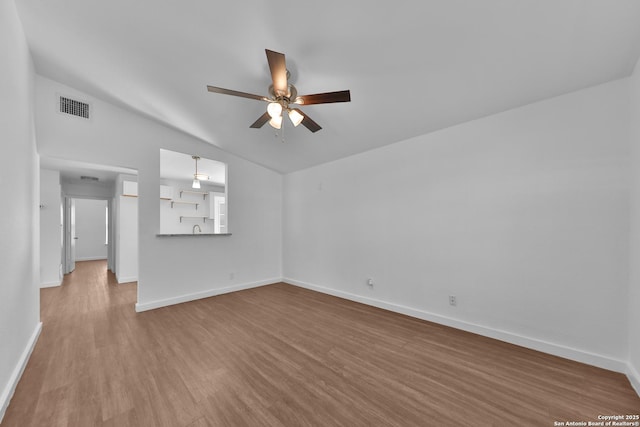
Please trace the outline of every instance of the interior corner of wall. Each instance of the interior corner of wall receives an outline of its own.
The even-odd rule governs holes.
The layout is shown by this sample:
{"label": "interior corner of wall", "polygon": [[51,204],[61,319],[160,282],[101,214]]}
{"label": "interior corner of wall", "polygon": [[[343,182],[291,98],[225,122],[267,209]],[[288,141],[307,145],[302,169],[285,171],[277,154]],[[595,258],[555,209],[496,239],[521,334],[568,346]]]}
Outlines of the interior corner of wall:
{"label": "interior corner of wall", "polygon": [[627,376],[633,388],[640,398],[640,372],[638,368],[630,361],[627,367]]}

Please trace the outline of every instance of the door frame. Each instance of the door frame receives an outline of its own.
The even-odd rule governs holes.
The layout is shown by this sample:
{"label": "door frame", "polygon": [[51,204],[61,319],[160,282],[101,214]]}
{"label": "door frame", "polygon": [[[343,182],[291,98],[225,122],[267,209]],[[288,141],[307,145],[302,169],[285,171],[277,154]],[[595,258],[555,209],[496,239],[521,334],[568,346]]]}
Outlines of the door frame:
{"label": "door frame", "polygon": [[72,241],[75,236],[73,236],[72,223],[75,215],[73,203],[73,199],[103,200],[107,202],[108,215],[107,232],[109,237],[107,245],[107,268],[115,273],[114,238],[115,236],[113,208],[114,205],[113,198],[106,197],[74,196],[63,194],[63,248],[62,252],[63,258],[62,262],[63,268],[63,272],[65,275],[72,272],[75,268],[75,264],[74,245]]}
{"label": "door frame", "polygon": [[65,195],[63,195],[64,200],[63,207],[63,253],[64,257],[62,265],[63,265],[63,274],[69,274],[75,270],[74,238],[75,230],[75,208],[73,198]]}

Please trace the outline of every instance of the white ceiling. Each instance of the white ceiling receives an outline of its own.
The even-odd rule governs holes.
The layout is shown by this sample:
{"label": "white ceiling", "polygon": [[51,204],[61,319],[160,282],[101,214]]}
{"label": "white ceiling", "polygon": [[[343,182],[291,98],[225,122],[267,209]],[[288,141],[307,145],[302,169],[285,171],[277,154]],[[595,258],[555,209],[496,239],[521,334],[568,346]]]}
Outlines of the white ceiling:
{"label": "white ceiling", "polygon": [[[46,169],[60,171],[61,181],[72,182],[83,182],[82,176],[98,178],[98,183],[109,184],[115,183],[118,174],[133,175],[137,175],[137,170],[121,167],[100,165],[96,164],[49,157],[40,157],[40,167]],[[97,182],[91,181],[87,181],[93,185]]]}
{"label": "white ceiling", "polygon": [[[316,2],[285,0],[255,0],[231,2],[150,0],[90,2],[82,0],[16,0],[38,73],[181,130],[225,150],[284,173],[298,170],[540,100],[629,75],[640,54],[640,0],[450,0],[375,2],[368,0],[328,0]],[[352,103],[305,106],[303,110],[324,128],[314,135],[302,126],[285,128],[285,143],[268,124],[258,130],[248,128],[265,110],[266,103],[206,92],[207,84],[266,96],[270,79],[264,48],[285,53],[292,80],[301,94],[351,89]]]}

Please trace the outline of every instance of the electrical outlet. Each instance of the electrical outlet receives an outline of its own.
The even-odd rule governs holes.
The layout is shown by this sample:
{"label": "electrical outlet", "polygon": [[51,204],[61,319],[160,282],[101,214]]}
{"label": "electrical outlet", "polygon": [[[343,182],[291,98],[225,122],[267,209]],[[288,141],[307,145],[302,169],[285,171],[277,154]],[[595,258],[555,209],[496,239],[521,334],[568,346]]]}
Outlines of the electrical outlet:
{"label": "electrical outlet", "polygon": [[449,304],[452,306],[456,306],[457,304],[457,297],[454,295],[449,295]]}
{"label": "electrical outlet", "polygon": [[369,278],[367,281],[367,285],[371,287],[373,287],[374,283],[372,278]]}

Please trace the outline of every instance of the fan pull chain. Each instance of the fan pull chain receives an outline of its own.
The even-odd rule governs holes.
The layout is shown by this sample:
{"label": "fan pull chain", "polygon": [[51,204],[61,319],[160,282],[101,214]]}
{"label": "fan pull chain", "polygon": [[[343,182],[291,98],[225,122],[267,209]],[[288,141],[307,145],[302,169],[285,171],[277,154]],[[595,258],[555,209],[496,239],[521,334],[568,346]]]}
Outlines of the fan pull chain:
{"label": "fan pull chain", "polygon": [[285,120],[282,121],[281,132],[281,137],[282,135],[281,143],[285,143]]}
{"label": "fan pull chain", "polygon": [[285,127],[284,120],[283,120],[280,131],[280,134],[277,129],[276,129],[274,137],[277,139],[277,138],[281,136],[281,143],[285,143],[286,142],[285,139],[284,131]]}

